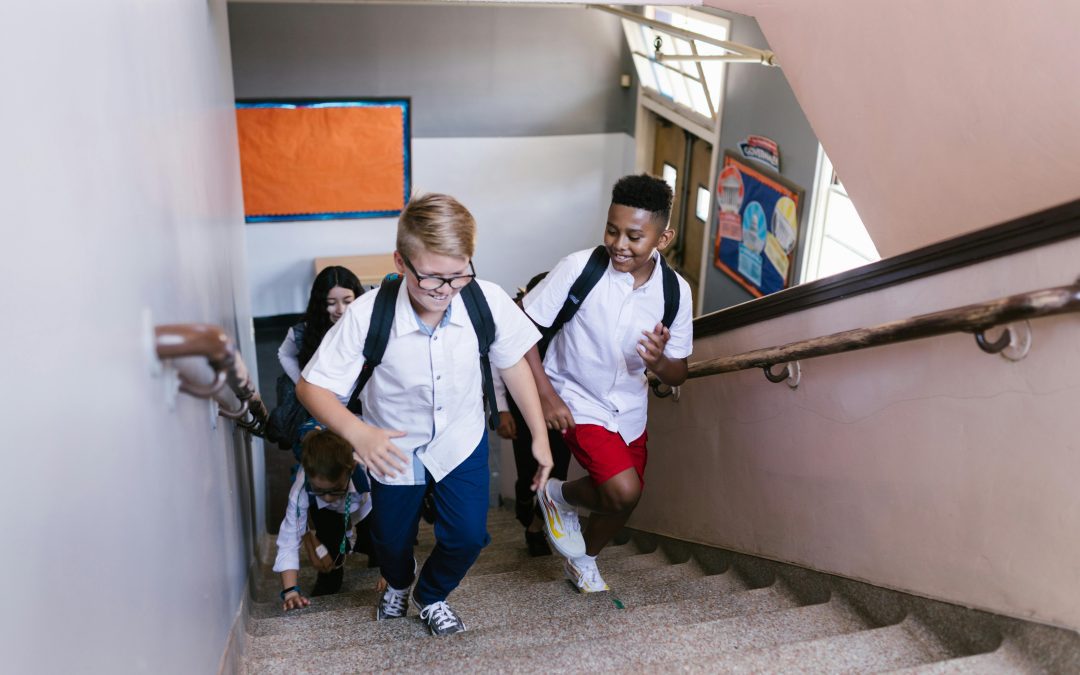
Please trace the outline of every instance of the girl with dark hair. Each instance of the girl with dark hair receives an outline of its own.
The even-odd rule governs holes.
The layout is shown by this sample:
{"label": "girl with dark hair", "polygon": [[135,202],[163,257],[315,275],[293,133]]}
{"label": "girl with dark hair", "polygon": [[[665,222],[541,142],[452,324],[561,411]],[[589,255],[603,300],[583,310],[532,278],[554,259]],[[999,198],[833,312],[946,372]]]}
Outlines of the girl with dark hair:
{"label": "girl with dark hair", "polygon": [[347,267],[333,266],[324,269],[317,275],[312,286],[306,311],[302,321],[290,328],[278,352],[278,358],[285,372],[294,384],[299,380],[301,371],[314,354],[326,333],[343,316],[347,306],[364,292],[358,278]]}
{"label": "girl with dark hair", "polygon": [[[330,266],[319,272],[313,283],[303,320],[289,329],[285,339],[278,351],[278,357],[285,373],[295,385],[300,378],[301,372],[314,355],[327,332],[343,317],[348,306],[364,292],[358,277],[346,267]],[[296,421],[305,420],[298,427],[292,449],[297,461],[301,461],[305,438],[321,427],[295,398],[295,394],[290,392],[291,400],[299,416]],[[367,519],[361,519],[356,527],[355,550],[367,554],[370,567],[378,564],[374,556]],[[368,486],[358,486],[364,499],[368,500]],[[340,575],[336,582],[340,586]],[[286,610],[291,607],[286,602]],[[347,396],[342,402],[347,403]]]}

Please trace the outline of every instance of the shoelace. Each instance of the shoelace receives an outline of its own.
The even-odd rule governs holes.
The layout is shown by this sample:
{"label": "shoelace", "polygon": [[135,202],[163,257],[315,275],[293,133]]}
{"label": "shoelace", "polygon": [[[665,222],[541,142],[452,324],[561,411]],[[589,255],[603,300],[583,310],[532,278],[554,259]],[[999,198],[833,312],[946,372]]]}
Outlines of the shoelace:
{"label": "shoelace", "polygon": [[405,609],[405,603],[407,594],[407,590],[398,591],[389,587],[384,594],[383,599],[383,608],[384,612],[391,614],[402,613]]}
{"label": "shoelace", "polygon": [[420,619],[427,621],[430,616],[439,631],[455,625],[457,621],[446,602],[440,601],[427,606],[420,611]]}
{"label": "shoelace", "polygon": [[599,574],[598,567],[594,565],[595,566],[585,566],[583,570],[583,574],[589,586],[594,587],[601,587],[605,585],[605,583]]}
{"label": "shoelace", "polygon": [[572,507],[568,509],[562,509],[562,519],[565,529],[569,532],[581,532],[581,526],[580,521],[576,512]]}

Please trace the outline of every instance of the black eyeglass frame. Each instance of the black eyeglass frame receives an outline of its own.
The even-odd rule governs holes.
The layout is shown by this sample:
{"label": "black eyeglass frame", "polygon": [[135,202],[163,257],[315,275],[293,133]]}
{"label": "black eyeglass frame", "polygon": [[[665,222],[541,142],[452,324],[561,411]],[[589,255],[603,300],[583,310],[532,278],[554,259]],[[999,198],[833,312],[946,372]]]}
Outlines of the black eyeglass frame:
{"label": "black eyeglass frame", "polygon": [[[415,275],[419,287],[424,290],[432,291],[441,289],[445,285],[449,285],[451,289],[456,290],[463,288],[476,278],[475,268],[472,259],[469,260],[470,274],[451,277],[444,277],[436,275],[423,275],[419,273],[404,253],[401,253],[401,257],[406,266]],[[437,280],[441,283],[435,286],[425,286],[426,280]],[[465,280],[460,286],[454,285],[461,280]]]}
{"label": "black eyeglass frame", "polygon": [[337,489],[323,490],[313,487],[309,482],[305,481],[305,489],[309,495],[317,497],[345,497],[349,492],[349,485],[347,482],[344,488]]}

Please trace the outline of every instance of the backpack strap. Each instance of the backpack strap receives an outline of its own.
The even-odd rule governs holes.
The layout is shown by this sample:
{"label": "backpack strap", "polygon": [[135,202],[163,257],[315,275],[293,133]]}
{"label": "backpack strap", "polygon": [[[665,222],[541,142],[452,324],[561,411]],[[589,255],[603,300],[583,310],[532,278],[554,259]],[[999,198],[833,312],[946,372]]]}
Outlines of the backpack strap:
{"label": "backpack strap", "polygon": [[670,329],[679,308],[680,302],[680,288],[678,282],[677,275],[667,262],[662,252],[659,256],[662,274],[664,305],[664,312],[662,320],[663,325]]}
{"label": "backpack strap", "polygon": [[394,318],[397,297],[402,280],[401,275],[391,274],[385,278],[378,289],[363,350],[364,363],[349,401],[346,407],[354,414],[360,414],[361,410],[359,395],[371,376],[374,370],[380,363],[385,352]]}
{"label": "backpack strap", "polygon": [[489,426],[493,429],[497,429],[499,422],[499,418],[489,356],[489,349],[495,338],[495,324],[488,304],[482,290],[475,279],[462,288],[460,294],[465,305],[477,337],[479,351],[484,397],[487,409]]}
{"label": "backpack strap", "polygon": [[550,327],[543,331],[543,335],[538,347],[542,359],[545,354],[547,348],[551,341],[566,323],[570,321],[577,312],[590,291],[594,288],[607,269],[609,258],[606,248],[601,245],[594,249],[583,270],[571,286],[563,305]]}
{"label": "backpack strap", "polygon": [[366,469],[363,465],[357,463],[354,468],[351,476],[352,484],[358,493],[370,492],[370,484]]}

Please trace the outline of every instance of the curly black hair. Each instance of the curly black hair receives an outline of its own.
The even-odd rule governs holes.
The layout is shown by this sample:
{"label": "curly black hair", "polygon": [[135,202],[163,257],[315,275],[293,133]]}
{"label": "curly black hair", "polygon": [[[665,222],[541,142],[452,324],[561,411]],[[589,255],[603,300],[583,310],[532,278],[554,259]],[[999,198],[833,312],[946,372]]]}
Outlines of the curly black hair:
{"label": "curly black hair", "polygon": [[666,228],[669,220],[673,196],[672,189],[663,179],[647,174],[625,176],[617,181],[612,190],[612,204],[616,204],[649,211],[655,214],[657,220]]}
{"label": "curly black hair", "polygon": [[298,357],[299,367],[304,368],[313,356],[332,324],[327,308],[327,295],[333,288],[340,287],[352,290],[357,299],[364,293],[362,286],[355,274],[345,267],[331,266],[324,269],[317,275],[312,287],[307,308],[304,317],[305,328],[303,333],[302,344]]}

